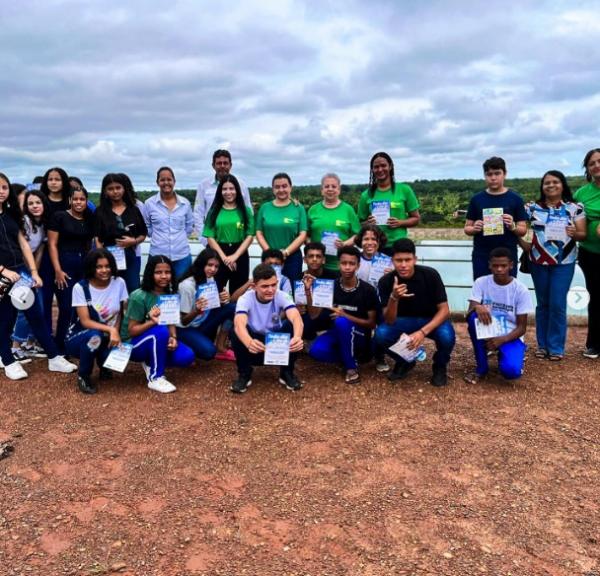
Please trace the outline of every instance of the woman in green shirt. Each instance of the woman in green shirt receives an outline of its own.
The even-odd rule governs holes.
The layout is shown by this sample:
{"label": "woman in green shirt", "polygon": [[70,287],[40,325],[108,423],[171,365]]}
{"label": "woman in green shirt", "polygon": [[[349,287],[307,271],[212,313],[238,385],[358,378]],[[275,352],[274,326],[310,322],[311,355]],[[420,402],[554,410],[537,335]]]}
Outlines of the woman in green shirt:
{"label": "woman in green shirt", "polygon": [[579,244],[578,262],[584,274],[586,285],[590,298],[588,306],[588,332],[586,342],[586,348],[583,353],[585,357],[595,359],[600,358],[600,147],[589,151],[585,156],[583,163],[588,184],[577,190],[573,198],[584,206],[587,222],[587,238]]}
{"label": "woman in green shirt", "polygon": [[224,286],[229,282],[229,292],[233,293],[239,288],[246,283],[249,277],[249,259],[248,248],[252,242],[255,231],[254,216],[250,208],[246,207],[239,182],[235,176],[229,174],[220,181],[216,191],[215,198],[207,216],[203,233],[207,239],[209,247],[217,252],[222,264],[219,268],[216,279],[219,285]]}
{"label": "woman in green shirt", "polygon": [[344,246],[353,245],[355,236],[360,230],[360,223],[353,207],[340,199],[341,185],[340,179],[335,173],[328,173],[321,178],[321,192],[323,200],[308,209],[308,241],[324,243],[326,250],[326,257],[325,268],[336,272],[339,270],[337,254],[338,249]]}
{"label": "woman in green shirt", "polygon": [[419,203],[411,187],[407,184],[395,182],[394,167],[391,157],[386,152],[378,152],[370,160],[370,179],[369,188],[362,193],[358,205],[358,217],[361,222],[379,225],[386,235],[388,240],[384,253],[391,255],[393,244],[398,239],[408,237],[407,229],[416,226],[420,222]]}
{"label": "woman in green shirt", "polygon": [[275,249],[281,250],[285,258],[282,273],[292,281],[301,279],[302,273],[302,256],[300,248],[307,238],[307,217],[305,208],[291,197],[292,191],[292,184],[290,176],[285,173],[278,173],[273,177],[272,186],[275,200],[262,204],[258,214],[256,224],[256,236],[262,250]]}

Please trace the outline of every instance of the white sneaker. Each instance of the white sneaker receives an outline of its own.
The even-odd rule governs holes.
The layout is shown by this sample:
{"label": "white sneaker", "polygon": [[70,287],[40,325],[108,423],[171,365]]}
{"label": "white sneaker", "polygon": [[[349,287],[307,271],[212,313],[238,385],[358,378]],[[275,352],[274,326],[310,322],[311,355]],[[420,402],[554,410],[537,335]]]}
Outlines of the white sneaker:
{"label": "white sneaker", "polygon": [[151,369],[149,365],[144,362],[141,363],[141,364],[145,374],[148,381],[150,381],[150,375]]}
{"label": "white sneaker", "polygon": [[48,360],[48,367],[49,371],[59,372],[66,373],[72,373],[78,369],[77,365],[67,361],[63,356],[57,356]]}
{"label": "white sneaker", "polygon": [[148,388],[155,391],[162,393],[170,393],[176,391],[176,387],[171,383],[163,377],[160,377],[155,379],[148,382]]}
{"label": "white sneaker", "polygon": [[12,380],[16,380],[23,379],[28,377],[27,373],[19,362],[15,361],[4,368],[6,377]]}

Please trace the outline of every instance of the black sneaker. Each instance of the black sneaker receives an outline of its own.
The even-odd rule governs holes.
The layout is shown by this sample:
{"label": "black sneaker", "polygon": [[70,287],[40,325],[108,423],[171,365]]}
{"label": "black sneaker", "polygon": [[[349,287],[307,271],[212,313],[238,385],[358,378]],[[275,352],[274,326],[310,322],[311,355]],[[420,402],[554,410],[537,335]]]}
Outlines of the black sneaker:
{"label": "black sneaker", "polygon": [[596,359],[600,357],[600,351],[592,347],[587,347],[582,353],[584,357],[591,359]]}
{"label": "black sneaker", "polygon": [[77,383],[80,391],[85,394],[93,394],[97,393],[97,388],[95,384],[94,384],[89,376],[78,376]]}
{"label": "black sneaker", "polygon": [[432,385],[438,387],[442,387],[448,385],[446,366],[434,366],[431,381],[430,381]]}
{"label": "black sneaker", "polygon": [[392,372],[388,374],[387,378],[391,381],[401,380],[405,378],[410,371],[416,366],[416,362],[407,362],[403,360],[398,360]]}
{"label": "black sneaker", "polygon": [[303,386],[301,382],[297,378],[292,371],[281,371],[279,378],[279,383],[289,390],[292,391],[296,391],[300,390]]}
{"label": "black sneaker", "polygon": [[238,377],[231,385],[230,390],[234,393],[240,394],[245,393],[247,389],[252,383],[250,376],[238,375]]}

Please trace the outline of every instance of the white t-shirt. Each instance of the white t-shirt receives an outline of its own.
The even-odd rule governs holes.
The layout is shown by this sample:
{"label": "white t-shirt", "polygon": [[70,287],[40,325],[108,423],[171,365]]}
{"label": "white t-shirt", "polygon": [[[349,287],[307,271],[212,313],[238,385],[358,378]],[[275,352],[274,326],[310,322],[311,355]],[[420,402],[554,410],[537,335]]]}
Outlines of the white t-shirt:
{"label": "white t-shirt", "polygon": [[251,330],[257,333],[264,335],[275,328],[281,327],[282,321],[282,313],[291,308],[296,307],[289,295],[281,290],[277,290],[272,301],[264,303],[258,301],[255,290],[249,290],[238,299],[236,307],[236,314],[242,313],[246,313],[248,317],[248,325]]}
{"label": "white t-shirt", "polygon": [[25,215],[24,218],[25,225],[25,229],[27,241],[31,249],[32,253],[35,253],[44,240],[46,236],[45,230],[43,225],[37,225],[34,233],[33,228],[31,220],[29,216]]}
{"label": "white t-shirt", "polygon": [[[121,277],[113,277],[106,288],[98,289],[89,284],[91,298],[94,309],[98,312],[101,322],[109,326],[116,326],[118,315],[120,311],[121,302],[127,301],[128,294],[125,282]],[[72,298],[72,307],[87,306],[86,300],[83,288],[79,282],[73,287]]]}
{"label": "white t-shirt", "polygon": [[[179,284],[178,291],[180,298],[180,310],[182,314],[187,314],[195,308],[197,286],[193,277],[188,277]],[[190,323],[185,326],[179,322],[177,326],[184,329],[199,326],[205,321],[211,310],[205,310],[203,314],[196,316]]]}
{"label": "white t-shirt", "polygon": [[492,315],[497,317],[505,316],[509,331],[512,331],[516,326],[516,316],[533,312],[533,306],[531,297],[529,291],[526,286],[516,279],[513,278],[509,284],[503,286],[496,283],[493,279],[493,275],[490,274],[479,278],[474,282],[471,295],[469,299],[474,302],[488,306]]}

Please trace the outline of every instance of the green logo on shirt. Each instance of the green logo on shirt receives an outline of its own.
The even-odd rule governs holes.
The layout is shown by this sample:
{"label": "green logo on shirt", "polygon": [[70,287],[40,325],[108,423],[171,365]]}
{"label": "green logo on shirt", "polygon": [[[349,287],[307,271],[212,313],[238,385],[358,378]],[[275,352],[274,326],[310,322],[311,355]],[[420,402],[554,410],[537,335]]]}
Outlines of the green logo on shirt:
{"label": "green logo on shirt", "polygon": [[294,224],[295,222],[296,221],[292,218],[286,217],[285,216],[283,220],[284,224]]}

